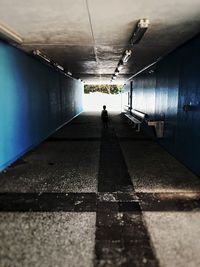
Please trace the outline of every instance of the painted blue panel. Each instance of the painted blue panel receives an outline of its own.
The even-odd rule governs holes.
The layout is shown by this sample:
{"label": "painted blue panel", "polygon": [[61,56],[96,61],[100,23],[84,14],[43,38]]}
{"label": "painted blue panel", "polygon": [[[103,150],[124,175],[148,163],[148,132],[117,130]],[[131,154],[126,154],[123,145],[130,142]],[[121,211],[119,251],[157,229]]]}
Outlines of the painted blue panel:
{"label": "painted blue panel", "polygon": [[0,170],[2,170],[32,147],[39,143],[58,128],[78,114],[83,110],[82,100],[83,92],[83,84],[79,81],[68,78],[47,65],[43,64],[36,59],[0,40]]}
{"label": "painted blue panel", "polygon": [[[199,51],[200,43],[200,36],[197,36],[168,55],[154,66],[154,72],[149,72],[150,69],[145,70],[136,76],[133,81],[133,108],[137,109],[148,114],[150,118],[163,119],[165,120],[164,138],[157,141],[168,150],[168,151],[192,170],[199,175],[200,173],[200,55]],[[183,110],[183,105],[189,105],[192,110],[187,112]]]}
{"label": "painted blue panel", "polygon": [[[200,175],[200,104],[200,56],[199,52],[200,42],[200,38],[196,38],[193,42],[186,45],[186,47],[181,49],[180,73],[179,92],[178,114],[177,135],[177,152],[178,156],[182,161],[187,162],[188,166],[193,169]],[[195,110],[187,112],[183,111],[183,107],[186,103],[195,107]]]}
{"label": "painted blue panel", "polygon": [[156,71],[156,91],[155,89],[156,95],[155,116],[157,119],[161,119],[165,121],[164,139],[159,141],[167,148],[169,152],[174,153],[176,152],[175,147],[175,139],[177,120],[178,97],[178,93],[179,87],[178,89],[179,79],[179,66],[177,58],[170,58],[166,57],[163,61],[159,62]]}
{"label": "painted blue panel", "polygon": [[155,74],[149,74],[148,72],[143,74],[142,74],[134,79],[133,86],[133,109],[135,109],[145,113],[149,115],[149,116],[153,116],[155,111],[155,82],[156,82],[155,78]]}

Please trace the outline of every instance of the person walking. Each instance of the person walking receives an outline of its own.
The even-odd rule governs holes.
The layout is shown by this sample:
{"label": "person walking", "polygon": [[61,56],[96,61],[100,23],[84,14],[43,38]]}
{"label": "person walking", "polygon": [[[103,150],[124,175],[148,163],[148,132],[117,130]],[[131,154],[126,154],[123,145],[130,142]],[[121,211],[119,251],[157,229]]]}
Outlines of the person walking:
{"label": "person walking", "polygon": [[106,107],[104,104],[103,109],[101,113],[101,117],[103,125],[104,128],[108,128],[108,113],[106,109]]}

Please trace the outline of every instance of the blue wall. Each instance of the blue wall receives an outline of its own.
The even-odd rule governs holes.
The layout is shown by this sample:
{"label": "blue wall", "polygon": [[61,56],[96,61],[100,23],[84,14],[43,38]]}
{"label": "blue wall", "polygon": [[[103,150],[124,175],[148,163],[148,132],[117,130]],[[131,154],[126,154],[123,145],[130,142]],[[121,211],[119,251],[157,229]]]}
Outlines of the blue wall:
{"label": "blue wall", "polygon": [[[141,73],[133,79],[133,108],[139,110],[148,114],[150,118],[164,118],[165,122],[164,138],[158,140],[166,149],[187,166],[199,175],[200,173],[200,54],[199,50],[200,46],[200,36],[197,37],[188,42],[171,53],[155,65],[153,67],[154,71],[153,73],[149,72],[152,68],[148,69]],[[191,105],[192,111],[185,112],[182,107],[186,104]]]}
{"label": "blue wall", "polygon": [[31,148],[39,143],[58,128],[80,113],[83,109],[82,103],[83,89],[83,85],[80,81],[69,78],[58,72],[29,55],[0,40],[0,170],[2,170]]}

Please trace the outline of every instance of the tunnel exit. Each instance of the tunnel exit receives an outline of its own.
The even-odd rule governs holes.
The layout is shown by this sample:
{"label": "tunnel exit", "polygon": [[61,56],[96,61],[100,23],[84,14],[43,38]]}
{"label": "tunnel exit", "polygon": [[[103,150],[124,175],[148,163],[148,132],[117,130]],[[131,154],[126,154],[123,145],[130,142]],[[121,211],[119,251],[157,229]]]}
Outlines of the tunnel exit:
{"label": "tunnel exit", "polygon": [[100,85],[100,84],[95,85],[87,84],[89,85],[84,85],[84,92],[83,105],[84,111],[101,111],[104,104],[105,106],[106,104],[107,109],[112,112],[121,112],[122,110],[122,97],[123,85],[104,84]]}

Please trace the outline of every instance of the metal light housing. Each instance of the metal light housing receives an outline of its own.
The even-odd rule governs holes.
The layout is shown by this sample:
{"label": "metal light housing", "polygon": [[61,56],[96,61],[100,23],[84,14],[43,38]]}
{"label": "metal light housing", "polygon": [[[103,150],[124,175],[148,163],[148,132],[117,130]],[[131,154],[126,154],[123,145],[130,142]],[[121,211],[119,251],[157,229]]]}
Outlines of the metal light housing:
{"label": "metal light housing", "polygon": [[135,28],[132,36],[130,41],[131,45],[133,45],[139,43],[149,26],[149,20],[147,19],[140,19],[137,24]]}

